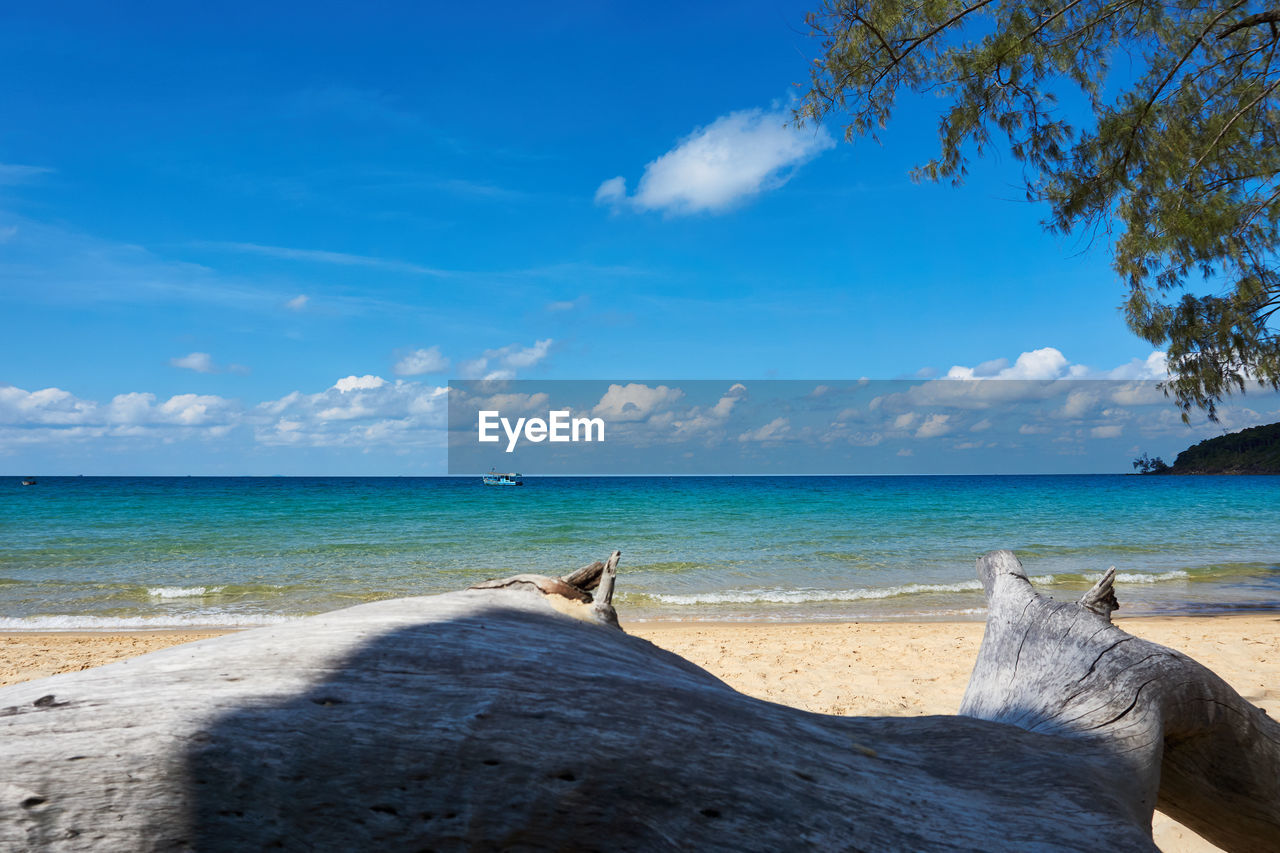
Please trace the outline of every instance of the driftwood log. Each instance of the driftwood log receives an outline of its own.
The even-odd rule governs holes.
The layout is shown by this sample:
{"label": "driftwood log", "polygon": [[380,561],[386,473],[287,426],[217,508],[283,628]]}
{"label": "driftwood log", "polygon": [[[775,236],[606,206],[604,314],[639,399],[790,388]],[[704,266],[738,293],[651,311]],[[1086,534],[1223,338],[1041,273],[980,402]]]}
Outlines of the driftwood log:
{"label": "driftwood log", "polygon": [[978,562],[990,607],[987,630],[960,717],[850,718],[814,714],[742,696],[697,666],[619,630],[611,601],[618,556],[561,578],[520,576],[456,593],[372,603],[281,625],[228,635],[0,690],[0,850],[364,850],[561,849],[1154,850],[1149,824],[1156,805],[1226,849],[1280,850],[1280,728],[1208,670],[1182,655],[1130,636],[1109,623],[1115,603],[1109,574],[1079,603],[1056,602],[1036,594],[1011,552],[992,552]]}

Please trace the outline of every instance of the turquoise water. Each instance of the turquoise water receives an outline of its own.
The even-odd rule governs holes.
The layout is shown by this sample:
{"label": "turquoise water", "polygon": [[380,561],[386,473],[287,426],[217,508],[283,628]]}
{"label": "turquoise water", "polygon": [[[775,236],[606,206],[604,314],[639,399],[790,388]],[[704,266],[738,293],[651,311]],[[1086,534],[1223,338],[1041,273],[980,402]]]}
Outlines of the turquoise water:
{"label": "turquoise water", "polygon": [[41,478],[37,486],[22,487],[15,477],[0,480],[0,629],[111,628],[263,624],[386,597],[435,593],[518,572],[562,573],[621,548],[618,606],[622,619],[704,619],[807,620],[886,618],[981,618],[983,603],[973,561],[987,549],[1014,549],[1038,584],[1056,598],[1075,598],[1107,566],[1117,566],[1122,614],[1280,610],[1280,478],[1083,476],[768,478],[529,478],[523,488],[484,487],[478,479],[342,478]]}

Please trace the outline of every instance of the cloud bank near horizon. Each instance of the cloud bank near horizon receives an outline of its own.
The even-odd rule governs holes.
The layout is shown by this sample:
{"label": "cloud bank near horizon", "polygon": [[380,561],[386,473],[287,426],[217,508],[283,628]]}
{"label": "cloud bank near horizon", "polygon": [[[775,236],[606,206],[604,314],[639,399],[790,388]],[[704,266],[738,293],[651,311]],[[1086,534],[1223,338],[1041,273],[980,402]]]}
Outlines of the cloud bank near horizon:
{"label": "cloud bank near horizon", "polygon": [[[1280,401],[1267,393],[1235,398],[1223,409],[1221,425],[1202,423],[1189,430],[1155,381],[1166,376],[1163,352],[1111,368],[1091,368],[1072,362],[1056,349],[1047,347],[972,366],[956,365],[938,380],[825,380],[820,383],[789,380],[626,382],[546,380],[548,390],[562,382],[594,389],[591,398],[569,401],[575,414],[605,417],[611,440],[632,446],[677,448],[692,461],[714,448],[732,448],[770,462],[781,474],[862,448],[881,457],[939,465],[940,454],[1022,452],[1051,457],[1086,456],[1092,442],[1113,441],[1111,470],[1124,467],[1128,450],[1167,454],[1222,431],[1280,419]],[[115,454],[157,448],[198,449],[199,458],[244,471],[250,458],[256,466],[316,451],[358,473],[366,463],[381,471],[403,465],[418,473],[443,473],[450,389],[441,383],[413,378],[445,370],[451,362],[436,346],[400,352],[393,360],[394,379],[371,373],[340,376],[328,387],[251,400],[213,394],[127,391],[99,401],[56,387],[31,390],[0,384],[0,460],[37,471],[57,463],[60,470],[91,470]],[[503,393],[514,377],[543,363],[556,344],[549,338],[491,349],[457,365],[488,391],[493,407],[535,417],[561,401],[534,380],[515,380],[516,392]],[[211,355],[197,352],[173,360],[186,370],[218,369]]]}

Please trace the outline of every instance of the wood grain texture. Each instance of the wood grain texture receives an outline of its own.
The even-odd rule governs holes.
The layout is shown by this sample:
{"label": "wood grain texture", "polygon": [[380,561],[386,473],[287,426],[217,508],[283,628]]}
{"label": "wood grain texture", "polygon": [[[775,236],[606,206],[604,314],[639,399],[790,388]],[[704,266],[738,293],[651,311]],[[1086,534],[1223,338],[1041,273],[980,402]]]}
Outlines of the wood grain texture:
{"label": "wood grain texture", "polygon": [[1242,851],[1280,851],[1280,725],[1242,697],[1222,679],[1184,654],[1129,635],[1109,621],[1116,606],[1111,569],[1078,604],[1060,603],[1035,592],[1014,553],[999,550],[981,558],[978,570],[990,605],[986,633],[959,713],[1018,726],[1029,731],[1066,735],[1111,751],[1118,766],[1124,766],[1138,806],[1148,821],[1155,806],[1223,849]]}
{"label": "wood grain texture", "polygon": [[[989,632],[974,676],[995,685],[966,697],[966,717],[856,718],[818,715],[744,696],[689,662],[621,631],[609,617],[617,554],[602,569],[594,602],[570,601],[527,583],[368,604],[287,624],[217,637],[93,669],[4,688],[0,697],[0,849],[107,850],[381,849],[595,849],[1152,850],[1147,763],[1122,757],[1111,738],[1034,707],[1003,680],[1007,626]],[[1014,683],[1055,684],[1014,655]],[[1099,682],[1098,705],[1124,698]],[[1013,612],[993,595],[993,619]],[[1135,708],[1155,692],[1142,688]],[[1132,728],[1156,737],[1145,722]],[[1073,604],[1090,619],[1106,619]]]}

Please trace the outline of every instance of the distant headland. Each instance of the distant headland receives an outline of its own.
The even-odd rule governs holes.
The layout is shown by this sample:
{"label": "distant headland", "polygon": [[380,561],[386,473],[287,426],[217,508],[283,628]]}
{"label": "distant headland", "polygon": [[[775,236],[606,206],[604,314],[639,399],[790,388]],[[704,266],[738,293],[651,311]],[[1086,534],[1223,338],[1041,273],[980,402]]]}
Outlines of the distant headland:
{"label": "distant headland", "polygon": [[1205,440],[1179,453],[1171,466],[1158,457],[1152,459],[1145,454],[1134,461],[1134,468],[1143,474],[1166,474],[1185,475],[1208,474],[1280,474],[1280,423],[1248,428],[1237,432]]}

